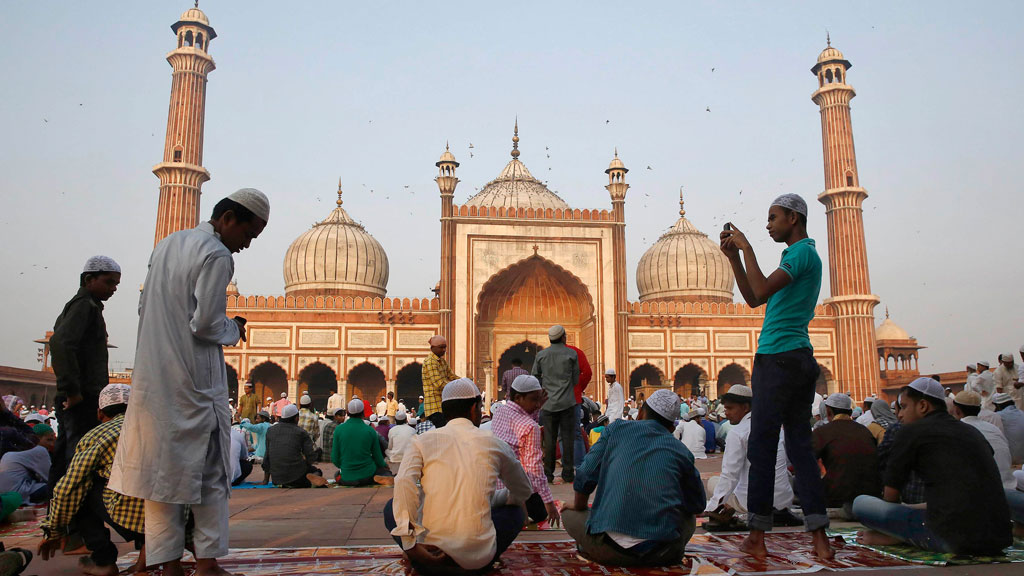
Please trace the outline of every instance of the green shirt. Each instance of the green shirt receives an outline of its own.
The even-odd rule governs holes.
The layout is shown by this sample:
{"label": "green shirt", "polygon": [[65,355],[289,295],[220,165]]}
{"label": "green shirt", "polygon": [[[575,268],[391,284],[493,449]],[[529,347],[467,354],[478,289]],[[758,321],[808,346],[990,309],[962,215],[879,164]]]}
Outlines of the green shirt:
{"label": "green shirt", "polygon": [[358,418],[349,417],[346,421],[335,428],[331,453],[331,461],[339,470],[342,481],[353,482],[365,479],[374,475],[377,470],[386,466],[380,446],[378,433],[370,426]]}
{"label": "green shirt", "polygon": [[759,337],[757,354],[775,354],[804,348],[812,349],[808,333],[808,324],[814,316],[814,309],[820,292],[822,269],[821,261],[816,251],[814,239],[804,238],[783,250],[779,268],[788,274],[791,279],[790,283],[768,298],[763,326]]}

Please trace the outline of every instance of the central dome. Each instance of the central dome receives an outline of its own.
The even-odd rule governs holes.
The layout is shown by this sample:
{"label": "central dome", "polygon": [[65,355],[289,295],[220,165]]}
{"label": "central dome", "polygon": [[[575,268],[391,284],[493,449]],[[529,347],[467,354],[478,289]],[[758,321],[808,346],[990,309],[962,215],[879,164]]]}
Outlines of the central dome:
{"label": "central dome", "polygon": [[513,142],[512,159],[495,179],[486,184],[479,192],[466,201],[465,206],[490,207],[549,209],[570,209],[569,205],[555,193],[551,191],[540,181],[535,178],[518,158],[520,154],[518,148],[518,128],[516,124]]}
{"label": "central dome", "polygon": [[730,264],[718,245],[697,229],[685,217],[682,197],[680,196],[680,217],[673,227],[648,249],[640,259],[636,274],[640,301],[667,301],[680,300],[716,302],[732,302],[734,278]]}
{"label": "central dome", "polygon": [[284,263],[285,290],[287,295],[300,297],[311,296],[385,296],[389,274],[389,264],[387,256],[381,244],[360,225],[352,219],[342,207],[341,187],[339,182],[337,206],[328,217],[297,238],[288,249]]}

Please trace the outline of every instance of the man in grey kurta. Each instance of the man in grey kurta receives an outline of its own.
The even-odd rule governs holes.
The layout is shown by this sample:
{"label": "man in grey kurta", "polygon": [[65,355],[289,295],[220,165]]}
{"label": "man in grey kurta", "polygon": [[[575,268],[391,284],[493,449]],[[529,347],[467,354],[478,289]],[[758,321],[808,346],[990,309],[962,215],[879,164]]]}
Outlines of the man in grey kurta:
{"label": "man in grey kurta", "polygon": [[230,477],[230,412],[227,381],[222,347],[244,339],[244,319],[226,317],[226,288],[234,273],[233,253],[243,250],[261,233],[269,217],[269,202],[261,191],[242,188],[215,206],[212,218],[193,229],[176,232],[159,242],[152,254],[141,300],[137,347],[131,395],[108,486],[116,492],[145,500],[147,563],[152,566],[163,564],[165,575],[183,574],[180,561],[184,549],[185,505],[190,505],[195,523],[194,538],[197,574],[223,573],[215,560],[228,552],[228,501]]}
{"label": "man in grey kurta", "polygon": [[556,447],[558,439],[562,439],[562,478],[567,483],[574,481],[574,445],[576,428],[580,426],[580,420],[576,417],[574,387],[579,380],[580,370],[578,356],[576,352],[566,346],[566,336],[564,328],[559,325],[553,325],[548,332],[551,345],[537,354],[533,366],[533,375],[539,379],[548,397],[541,409],[540,418],[544,433],[544,469],[549,483],[554,481]]}

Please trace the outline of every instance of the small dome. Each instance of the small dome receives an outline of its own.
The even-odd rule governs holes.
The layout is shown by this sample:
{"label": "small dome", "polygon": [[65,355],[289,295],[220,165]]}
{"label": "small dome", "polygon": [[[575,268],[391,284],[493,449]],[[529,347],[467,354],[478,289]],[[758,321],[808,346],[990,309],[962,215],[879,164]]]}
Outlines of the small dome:
{"label": "small dome", "polygon": [[719,302],[732,302],[734,279],[730,263],[717,244],[697,229],[686,219],[680,197],[680,218],[670,230],[659,238],[641,257],[636,274],[640,301],[662,301],[681,300]]}
{"label": "small dome", "polygon": [[511,208],[558,209],[566,210],[570,208],[566,202],[549,189],[541,182],[533,177],[524,164],[514,157],[502,171],[497,178],[488,183],[464,204],[468,206],[490,206]]}
{"label": "small dome", "polygon": [[360,225],[353,220],[342,207],[341,190],[339,186],[337,206],[328,217],[297,238],[288,249],[284,263],[285,290],[287,295],[302,296],[346,295],[351,296],[385,296],[389,274],[389,264],[387,256],[381,244]]}
{"label": "small dome", "polygon": [[457,167],[458,163],[454,156],[450,151],[446,143],[446,150],[441,156],[437,164],[438,166],[442,163],[454,163]]}
{"label": "small dome", "polygon": [[889,317],[888,309],[886,309],[886,318],[876,329],[876,340],[906,340],[910,339],[908,333],[902,328],[893,322]]}
{"label": "small dome", "polygon": [[179,19],[184,22],[197,22],[207,26],[209,26],[209,22],[207,17],[203,11],[202,11],[196,7],[186,10]]}
{"label": "small dome", "polygon": [[619,159],[616,148],[615,153],[613,160],[610,163],[608,168],[605,173],[607,173],[613,170],[622,170],[628,172],[628,170],[623,163],[620,159]]}
{"label": "small dome", "polygon": [[822,63],[839,60],[845,60],[844,55],[837,49],[829,46],[821,52],[817,60],[818,63]]}
{"label": "small dome", "polygon": [[232,279],[226,288],[226,295],[232,295],[236,296],[240,294],[238,289],[236,280]]}

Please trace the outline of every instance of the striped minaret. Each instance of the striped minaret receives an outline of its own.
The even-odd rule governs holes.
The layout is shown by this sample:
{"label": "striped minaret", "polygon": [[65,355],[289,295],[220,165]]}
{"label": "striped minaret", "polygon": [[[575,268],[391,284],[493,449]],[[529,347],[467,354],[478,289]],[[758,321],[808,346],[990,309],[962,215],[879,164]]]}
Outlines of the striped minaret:
{"label": "striped minaret", "polygon": [[863,221],[862,203],[869,194],[860,185],[857,168],[849,103],[856,93],[847,82],[847,72],[852,65],[829,41],[812,70],[820,82],[811,99],[820,107],[821,116],[825,180],[825,189],[818,198],[826,207],[831,295],[824,303],[833,309],[837,317],[837,357],[835,375],[840,389],[858,399],[878,393],[880,384],[875,335],[873,310],[880,299],[871,293]]}
{"label": "striped minaret", "polygon": [[186,11],[171,28],[175,32],[177,47],[166,56],[172,68],[172,82],[163,160],[152,169],[161,182],[154,245],[173,232],[194,227],[198,224],[201,189],[202,183],[210,179],[209,173],[202,165],[206,86],[208,73],[215,69],[215,63],[208,53],[209,43],[217,36],[205,14],[196,7]]}

